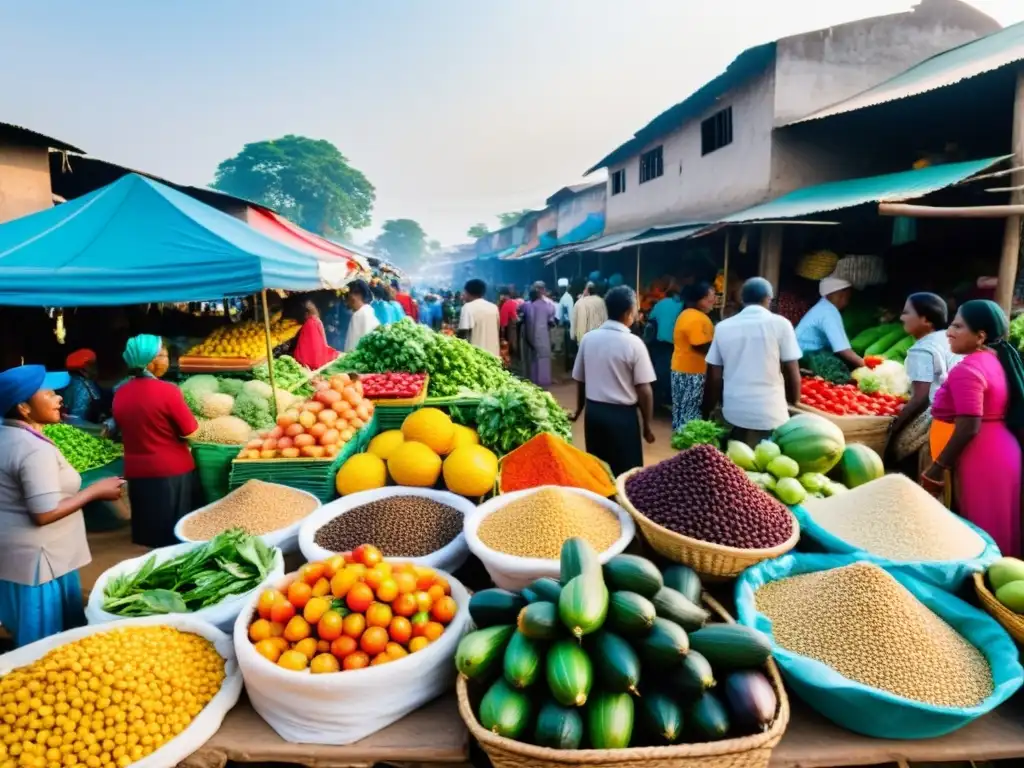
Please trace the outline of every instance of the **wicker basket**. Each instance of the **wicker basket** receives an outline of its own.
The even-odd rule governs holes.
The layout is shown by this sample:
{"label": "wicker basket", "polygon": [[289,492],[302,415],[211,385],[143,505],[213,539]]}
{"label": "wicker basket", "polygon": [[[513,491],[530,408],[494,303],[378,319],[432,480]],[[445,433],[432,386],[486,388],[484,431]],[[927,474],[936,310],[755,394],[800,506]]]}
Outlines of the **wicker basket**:
{"label": "wicker basket", "polygon": [[998,601],[985,582],[984,573],[977,573],[973,575],[975,591],[984,609],[1003,626],[1015,641],[1020,645],[1024,645],[1024,616],[1012,611]]}
{"label": "wicker basket", "polygon": [[[769,660],[766,669],[778,699],[778,711],[770,728],[763,733],[715,742],[655,747],[643,747],[608,750],[587,749],[579,750],[559,750],[527,744],[496,735],[482,727],[474,713],[466,678],[460,675],[457,684],[459,712],[469,731],[487,754],[495,768],[558,768],[562,766],[601,766],[605,768],[632,767],[641,768],[767,768],[773,749],[780,741],[788,724],[790,713],[788,701],[775,661]],[[704,603],[726,623],[735,623],[722,606],[705,594]]]}
{"label": "wicker basket", "polygon": [[687,565],[703,577],[720,580],[734,578],[747,568],[761,561],[781,556],[791,550],[796,544],[800,536],[799,524],[791,512],[793,532],[790,538],[781,545],[767,549],[741,549],[705,542],[676,533],[652,521],[637,510],[629,501],[625,489],[625,484],[629,477],[641,468],[636,468],[620,475],[616,480],[617,500],[633,517],[644,538],[655,551],[670,561]]}
{"label": "wicker basket", "polygon": [[791,412],[804,413],[810,413],[825,418],[838,426],[843,433],[847,443],[860,443],[872,449],[881,456],[885,455],[889,434],[889,427],[894,417],[884,416],[839,416],[828,413],[807,405],[800,404],[791,407]]}

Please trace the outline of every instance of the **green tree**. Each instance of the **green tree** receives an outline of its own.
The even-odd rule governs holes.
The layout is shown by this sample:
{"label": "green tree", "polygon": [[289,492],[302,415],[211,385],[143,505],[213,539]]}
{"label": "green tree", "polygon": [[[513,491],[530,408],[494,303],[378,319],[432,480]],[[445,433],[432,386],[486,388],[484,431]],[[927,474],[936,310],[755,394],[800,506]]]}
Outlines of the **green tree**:
{"label": "green tree", "polygon": [[487,225],[483,223],[477,223],[470,227],[467,232],[467,236],[474,239],[478,239],[487,235],[490,231]]}
{"label": "green tree", "polygon": [[347,238],[353,229],[368,227],[375,198],[375,189],[362,172],[352,167],[342,153],[331,142],[289,134],[282,138],[246,144],[236,156],[221,162],[216,171],[213,187],[217,189],[270,207],[301,226],[314,232],[338,238]]}
{"label": "green tree", "polygon": [[530,209],[525,209],[518,211],[514,211],[503,213],[499,213],[497,217],[502,228],[514,225],[525,215],[533,211]]}
{"label": "green tree", "polygon": [[373,242],[373,247],[375,252],[400,266],[407,267],[413,266],[423,258],[427,250],[427,239],[426,234],[419,223],[410,219],[386,220],[382,226],[382,232]]}

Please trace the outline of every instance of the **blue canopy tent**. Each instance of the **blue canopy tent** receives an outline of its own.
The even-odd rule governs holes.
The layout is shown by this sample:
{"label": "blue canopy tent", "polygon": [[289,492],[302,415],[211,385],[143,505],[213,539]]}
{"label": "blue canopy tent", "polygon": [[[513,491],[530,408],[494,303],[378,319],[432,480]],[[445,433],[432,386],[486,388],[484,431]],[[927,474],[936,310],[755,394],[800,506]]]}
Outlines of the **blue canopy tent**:
{"label": "blue canopy tent", "polygon": [[115,182],[70,202],[0,225],[0,305],[70,307],[202,301],[259,293],[267,289],[305,291],[343,287],[350,271],[346,260],[295,250],[251,228],[247,224],[149,178],[130,173]]}

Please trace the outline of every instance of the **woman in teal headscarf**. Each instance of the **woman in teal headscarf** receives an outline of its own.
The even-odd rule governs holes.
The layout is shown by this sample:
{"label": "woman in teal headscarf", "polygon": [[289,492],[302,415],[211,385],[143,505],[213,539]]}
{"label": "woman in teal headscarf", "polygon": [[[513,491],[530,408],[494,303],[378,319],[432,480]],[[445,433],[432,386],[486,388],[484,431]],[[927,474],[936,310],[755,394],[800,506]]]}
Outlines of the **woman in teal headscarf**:
{"label": "woman in teal headscarf", "polygon": [[159,336],[139,335],[128,341],[123,357],[132,376],[115,391],[112,411],[121,433],[124,445],[124,473],[128,483],[133,543],[150,547],[160,547],[178,543],[173,532],[178,520],[198,505],[196,496],[199,486],[194,480],[194,463],[186,438],[199,428],[178,386],[159,380],[169,369],[168,350]]}

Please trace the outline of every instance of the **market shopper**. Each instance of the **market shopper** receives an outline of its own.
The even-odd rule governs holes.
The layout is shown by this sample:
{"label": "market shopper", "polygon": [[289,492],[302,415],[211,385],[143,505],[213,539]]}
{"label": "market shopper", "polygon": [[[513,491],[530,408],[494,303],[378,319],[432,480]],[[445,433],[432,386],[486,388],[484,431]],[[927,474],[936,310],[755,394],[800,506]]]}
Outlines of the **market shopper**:
{"label": "market shopper", "polygon": [[0,623],[12,633],[16,647],[85,624],[79,569],[91,561],[82,509],[96,500],[115,501],[121,497],[124,480],[115,477],[103,479],[81,490],[81,478],[42,431],[44,425],[60,422],[62,398],[54,391],[68,386],[68,375],[48,372],[41,366],[29,365],[5,370],[0,376],[0,509]]}
{"label": "market shopper", "polygon": [[577,409],[572,418],[575,422],[585,410],[585,449],[607,463],[615,476],[636,467],[643,466],[643,440],[653,444],[655,437],[651,429],[654,405],[652,385],[656,377],[647,349],[642,340],[629,331],[638,313],[636,294],[629,286],[620,286],[609,291],[605,299],[609,320],[585,336],[581,342],[573,370],[573,377],[577,383]]}
{"label": "market shopper", "polygon": [[801,354],[792,323],[768,309],[773,297],[771,282],[755,276],[744,283],[740,295],[743,307],[740,312],[718,324],[706,358],[707,366],[703,410],[705,418],[709,418],[717,405],[721,403],[723,417],[732,428],[734,438],[754,446],[789,419],[788,405],[799,403],[800,387],[799,361]]}
{"label": "market shopper", "polygon": [[676,322],[684,308],[679,286],[673,281],[666,290],[666,295],[651,308],[647,318],[647,326],[645,332],[651,340],[650,345],[651,358],[658,378],[655,384],[655,405],[659,406],[672,403],[671,379],[672,361],[674,353],[674,339]]}
{"label": "market shopper", "polygon": [[496,305],[485,299],[486,285],[484,281],[477,279],[471,279],[465,284],[464,291],[465,302],[462,307],[459,325],[459,336],[469,341],[475,346],[496,356],[500,356],[499,311]]}
{"label": "market shopper", "polygon": [[[1024,364],[1017,350],[1007,339],[1009,325],[1007,317],[998,304],[987,300],[972,300],[963,304],[947,330],[951,352],[965,357],[950,372],[935,394],[932,409],[933,431],[949,434],[934,462],[921,476],[922,483],[936,494],[944,489],[947,473],[955,473],[958,510],[965,517],[988,533],[1006,556],[1019,556],[1022,551],[1020,536],[1021,449],[1017,436],[1024,427]],[[943,442],[941,434],[933,445],[937,448]]]}
{"label": "market shopper", "polygon": [[378,282],[371,285],[371,292],[373,296],[372,307],[379,324],[386,325],[398,321],[405,315],[401,307],[394,299],[389,287],[382,283]]}
{"label": "market shopper", "polygon": [[410,292],[403,291],[398,280],[392,280],[391,287],[395,300],[403,310],[403,315],[411,318],[414,322],[418,322],[419,318],[418,306]]}
{"label": "market shopper", "polygon": [[371,332],[380,324],[371,305],[372,295],[368,284],[364,280],[358,279],[349,284],[346,302],[352,313],[345,339],[344,351],[349,352],[355,349],[362,337]]}
{"label": "market shopper", "polygon": [[850,369],[864,367],[864,359],[852,350],[849,339],[844,327],[841,312],[848,305],[852,295],[852,284],[843,278],[827,277],[819,282],[820,299],[804,316],[796,327],[797,340],[804,355],[814,352],[829,351],[844,362]]}
{"label": "market shopper", "polygon": [[318,309],[312,300],[307,299],[303,304],[305,319],[298,335],[293,356],[297,362],[311,370],[316,370],[326,365],[338,357],[339,352],[328,344],[325,327],[320,318]]}
{"label": "market shopper", "polygon": [[704,394],[704,386],[707,368],[706,357],[714,336],[714,327],[709,316],[716,300],[716,293],[708,283],[702,281],[684,287],[682,294],[684,308],[679,314],[672,328],[673,345],[670,363],[671,377],[672,428],[674,432],[681,429],[690,421],[700,418]]}
{"label": "market shopper", "polygon": [[69,376],[69,385],[62,391],[63,410],[69,423],[100,423],[107,414],[102,414],[102,392],[96,382],[97,372],[97,355],[92,349],[83,348],[75,351],[68,355],[65,362],[66,369]]}
{"label": "market shopper", "polygon": [[582,297],[576,303],[574,307],[574,332],[577,343],[581,343],[583,337],[589,332],[599,327],[608,320],[607,310],[604,297],[606,287],[602,283],[590,281],[586,284]]}
{"label": "market shopper", "polygon": [[115,391],[113,410],[124,442],[124,465],[131,509],[132,542],[143,546],[162,547],[177,543],[174,528],[178,520],[198,505],[199,486],[194,476],[195,465],[186,438],[198,430],[198,423],[189,409],[179,388],[172,383],[160,381],[169,368],[168,350],[159,336],[139,335],[128,340],[123,356],[132,377]]}
{"label": "market shopper", "polygon": [[552,382],[551,361],[552,357],[551,328],[556,322],[556,304],[546,297],[544,283],[535,283],[530,293],[530,300],[520,307],[523,329],[523,350],[525,367],[532,382],[541,387],[549,387]]}

